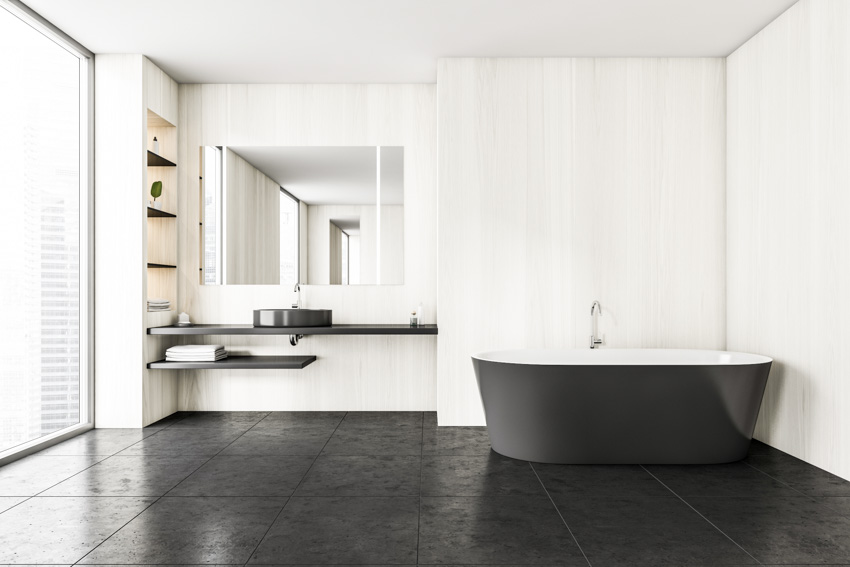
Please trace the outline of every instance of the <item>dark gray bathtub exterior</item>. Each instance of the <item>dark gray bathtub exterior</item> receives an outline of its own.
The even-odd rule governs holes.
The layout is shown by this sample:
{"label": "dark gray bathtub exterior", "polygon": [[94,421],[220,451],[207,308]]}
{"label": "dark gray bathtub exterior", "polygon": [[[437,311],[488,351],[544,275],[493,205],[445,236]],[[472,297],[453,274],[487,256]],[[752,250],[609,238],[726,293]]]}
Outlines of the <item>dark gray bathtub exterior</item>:
{"label": "dark gray bathtub exterior", "polygon": [[747,454],[772,362],[720,365],[540,365],[494,362],[472,358],[485,411],[492,449],[508,457],[534,462],[572,464],[706,464],[731,462],[743,459]]}

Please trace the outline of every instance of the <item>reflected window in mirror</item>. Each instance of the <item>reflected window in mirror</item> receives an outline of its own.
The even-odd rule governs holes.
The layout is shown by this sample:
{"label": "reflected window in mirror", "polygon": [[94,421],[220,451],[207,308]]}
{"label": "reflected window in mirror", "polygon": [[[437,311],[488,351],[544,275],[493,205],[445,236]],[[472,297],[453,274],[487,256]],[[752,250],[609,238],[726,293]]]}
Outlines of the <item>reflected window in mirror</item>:
{"label": "reflected window in mirror", "polygon": [[299,209],[300,201],[281,187],[280,190],[280,285],[293,285],[300,282],[299,251]]}

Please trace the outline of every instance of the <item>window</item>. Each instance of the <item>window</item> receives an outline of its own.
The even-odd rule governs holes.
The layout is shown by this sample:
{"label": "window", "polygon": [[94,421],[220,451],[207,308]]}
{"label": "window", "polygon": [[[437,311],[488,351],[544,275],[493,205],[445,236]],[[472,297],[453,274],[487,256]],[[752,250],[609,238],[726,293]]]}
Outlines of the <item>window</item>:
{"label": "window", "polygon": [[0,92],[0,167],[6,188],[6,204],[10,211],[0,225],[0,291],[4,304],[4,315],[0,327],[0,460],[66,433],[90,427],[91,386],[89,362],[90,294],[89,286],[90,118],[90,54],[19,5],[0,1],[0,48],[5,55],[0,62],[4,85]]}

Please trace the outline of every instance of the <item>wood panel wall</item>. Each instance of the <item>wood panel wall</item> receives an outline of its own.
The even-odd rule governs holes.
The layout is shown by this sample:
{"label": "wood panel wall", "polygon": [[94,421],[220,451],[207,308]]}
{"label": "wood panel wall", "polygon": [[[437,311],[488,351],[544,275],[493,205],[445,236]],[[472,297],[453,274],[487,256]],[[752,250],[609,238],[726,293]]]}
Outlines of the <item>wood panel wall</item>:
{"label": "wood panel wall", "polygon": [[[253,308],[288,307],[295,298],[290,287],[260,285],[244,286],[198,286],[198,148],[203,145],[252,145],[405,146],[404,258],[421,258],[417,263],[405,262],[404,286],[302,286],[302,301],[306,307],[333,309],[336,323],[406,323],[410,311],[421,301],[426,305],[426,322],[437,323],[437,188],[436,87],[432,85],[180,85],[178,166],[182,185],[179,227],[179,305],[198,323],[251,323]],[[289,346],[287,337],[210,337],[236,352],[318,355],[319,360],[301,371],[187,371],[180,380],[180,408],[202,410],[285,409],[432,410],[436,407],[436,338],[432,336],[394,337],[350,337],[317,336],[305,338],[297,347]]]}
{"label": "wood panel wall", "polygon": [[229,284],[262,284],[277,285],[280,281],[280,186],[232,150],[225,148],[226,176],[224,193],[225,207],[224,238],[225,242],[225,281]]}
{"label": "wood panel wall", "polygon": [[844,0],[801,0],[728,58],[728,348],[769,355],[775,359],[756,430],[756,438],[845,478],[850,478],[850,380],[848,376],[850,329],[846,323],[850,318],[850,190],[850,4]]}
{"label": "wood panel wall", "polygon": [[604,311],[598,326],[608,347],[724,348],[725,344],[725,72],[723,59],[441,59],[438,64],[440,226],[439,265],[438,413],[441,425],[482,425],[484,421],[470,356],[484,350],[527,348],[586,348],[590,336],[590,303],[599,299]]}

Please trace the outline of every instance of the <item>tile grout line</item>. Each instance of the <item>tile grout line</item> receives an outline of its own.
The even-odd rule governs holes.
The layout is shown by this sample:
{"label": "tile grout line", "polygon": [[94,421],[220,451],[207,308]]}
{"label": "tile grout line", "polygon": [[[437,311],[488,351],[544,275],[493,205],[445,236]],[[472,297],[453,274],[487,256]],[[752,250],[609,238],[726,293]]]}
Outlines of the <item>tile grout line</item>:
{"label": "tile grout line", "polygon": [[[145,507],[106,538],[83,555],[82,557],[71,564],[72,567],[76,566],[90,554],[100,547],[142,514],[153,506],[163,498],[176,487],[217,456],[233,443],[254,427],[268,415],[268,413],[263,418],[239,435],[224,447],[208,459],[202,463],[174,486]],[[131,447],[148,438],[152,437],[172,426],[169,426],[133,444]],[[145,497],[136,497],[140,499]],[[174,423],[179,423],[181,420]]]}
{"label": "tile grout line", "polygon": [[420,468],[419,472],[420,476],[419,483],[418,511],[417,524],[417,533],[416,556],[416,564],[419,565],[419,553],[420,541],[421,519],[422,497],[422,477],[424,453],[424,430],[425,412],[422,411],[420,449]]}
{"label": "tile grout line", "polygon": [[814,496],[806,494],[792,486],[774,477],[766,472],[751,464],[745,460],[741,460],[742,463],[763,475],[775,481],[805,497],[812,499]]}
{"label": "tile grout line", "polygon": [[592,567],[592,564],[566,521],[545,485],[542,481],[532,463],[529,460],[528,464],[547,496],[569,533],[582,554],[589,567]]}
{"label": "tile grout line", "polygon": [[757,565],[764,565],[751,554],[746,549],[733,539],[694,507],[666,484],[657,477],[643,465],[639,465],[639,466],[687,506],[713,527],[720,533],[755,561]]}
{"label": "tile grout line", "polygon": [[[334,430],[313,460],[310,466],[304,474],[299,482],[293,490],[291,495],[287,499],[260,539],[243,564],[243,566],[247,566],[253,556],[259,548],[278,519],[286,507],[302,484],[330,441],[349,412],[345,412],[340,420],[335,427]],[[270,412],[266,417],[272,413]]]}

